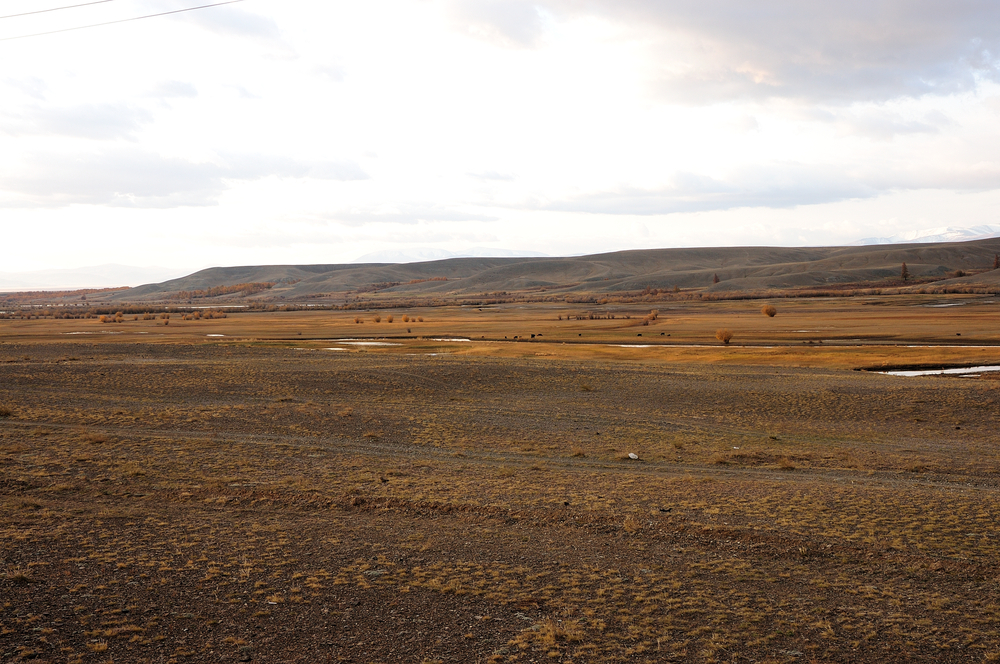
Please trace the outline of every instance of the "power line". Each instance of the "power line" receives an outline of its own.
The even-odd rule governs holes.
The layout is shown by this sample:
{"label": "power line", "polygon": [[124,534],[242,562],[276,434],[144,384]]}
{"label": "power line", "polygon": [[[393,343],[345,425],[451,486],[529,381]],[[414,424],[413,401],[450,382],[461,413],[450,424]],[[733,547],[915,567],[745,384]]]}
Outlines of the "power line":
{"label": "power line", "polygon": [[112,0],[97,0],[93,1],[69,6],[59,7],[15,14],[12,15],[0,16],[0,19],[5,19],[24,16],[44,13],[68,9],[104,3],[114,1]]}
{"label": "power line", "polygon": [[128,22],[145,19],[192,11],[240,2],[245,0],[225,0],[227,1],[176,10],[106,22],[56,30],[12,37],[0,38],[0,41],[8,41],[61,33]]}

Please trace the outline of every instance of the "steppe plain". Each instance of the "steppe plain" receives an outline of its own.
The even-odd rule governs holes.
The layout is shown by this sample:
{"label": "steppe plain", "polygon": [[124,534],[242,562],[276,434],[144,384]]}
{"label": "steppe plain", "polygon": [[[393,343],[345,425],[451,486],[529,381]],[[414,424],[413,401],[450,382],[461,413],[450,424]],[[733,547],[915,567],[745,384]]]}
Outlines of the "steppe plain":
{"label": "steppe plain", "polygon": [[[675,302],[650,306],[548,303],[365,311],[237,313],[209,320],[11,319],[0,321],[0,662],[959,662],[1000,660],[1000,379],[1000,372],[972,377],[897,377],[857,369],[906,366],[1000,364],[1000,300],[994,295],[911,295],[777,300],[775,318],[760,314],[761,301]],[[715,340],[720,327],[734,332],[729,346]]]}

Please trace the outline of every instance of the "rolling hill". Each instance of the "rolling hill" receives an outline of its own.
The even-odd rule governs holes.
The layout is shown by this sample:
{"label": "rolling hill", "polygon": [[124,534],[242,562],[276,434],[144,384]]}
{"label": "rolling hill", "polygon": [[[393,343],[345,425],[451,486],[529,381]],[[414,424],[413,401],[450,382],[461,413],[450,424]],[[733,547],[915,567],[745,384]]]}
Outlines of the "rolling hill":
{"label": "rolling hill", "polygon": [[[914,280],[938,279],[945,283],[1000,284],[1000,271],[992,271],[995,256],[1000,253],[1000,237],[966,242],[803,248],[763,247],[694,248],[622,251],[587,256],[558,258],[534,257],[462,258],[403,264],[274,265],[209,268],[181,278],[141,286],[116,293],[112,300],[124,303],[199,300],[207,303],[240,299],[283,302],[386,298],[452,298],[490,294],[546,291],[551,294],[610,294],[654,289],[695,288],[708,292],[834,287],[845,284],[887,284],[897,281],[904,261]],[[974,272],[971,276],[953,277],[959,271]]]}

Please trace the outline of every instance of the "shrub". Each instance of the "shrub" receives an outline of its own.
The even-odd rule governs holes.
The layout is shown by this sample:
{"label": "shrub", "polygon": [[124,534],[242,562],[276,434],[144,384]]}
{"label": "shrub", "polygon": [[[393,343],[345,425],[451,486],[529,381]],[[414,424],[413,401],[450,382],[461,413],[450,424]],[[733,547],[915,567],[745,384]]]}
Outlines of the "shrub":
{"label": "shrub", "polygon": [[6,418],[10,418],[13,414],[11,409],[0,405],[0,419]]}
{"label": "shrub", "polygon": [[761,313],[769,317],[775,317],[777,310],[773,305],[768,304],[761,308]]}
{"label": "shrub", "polygon": [[721,329],[717,331],[715,336],[718,340],[728,345],[730,341],[733,337],[733,333],[727,329]]}
{"label": "shrub", "polygon": [[354,319],[354,323],[358,324],[362,323],[362,319],[359,317],[355,317]]}
{"label": "shrub", "polygon": [[393,323],[394,319],[393,315],[388,315],[386,320],[387,320],[388,323]]}
{"label": "shrub", "polygon": [[420,322],[424,322],[424,318],[422,317],[417,317],[417,321]]}
{"label": "shrub", "polygon": [[410,320],[408,315],[404,314],[402,318],[402,320],[404,323],[409,321]]}
{"label": "shrub", "polygon": [[907,266],[905,262],[903,262],[901,268],[900,277],[904,282],[908,280],[910,276]]}
{"label": "shrub", "polygon": [[623,529],[628,533],[633,534],[640,530],[642,527],[641,521],[633,514],[628,514],[625,518],[622,525]]}
{"label": "shrub", "polygon": [[373,320],[374,320],[375,323],[380,323],[381,321],[381,317],[378,315],[376,315]]}

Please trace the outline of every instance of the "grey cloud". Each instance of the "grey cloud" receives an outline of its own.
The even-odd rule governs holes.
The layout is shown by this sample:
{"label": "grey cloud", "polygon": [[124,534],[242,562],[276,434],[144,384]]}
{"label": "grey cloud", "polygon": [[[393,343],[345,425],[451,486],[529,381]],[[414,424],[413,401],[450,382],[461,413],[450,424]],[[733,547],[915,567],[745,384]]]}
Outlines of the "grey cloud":
{"label": "grey cloud", "polygon": [[920,119],[906,118],[900,114],[881,107],[865,108],[857,108],[849,110],[826,110],[813,107],[799,110],[796,114],[799,118],[834,125],[842,135],[855,135],[885,141],[892,140],[896,135],[919,134],[939,134],[942,128],[954,124],[952,119],[940,111],[932,111],[925,114]]}
{"label": "grey cloud", "polygon": [[20,115],[8,115],[0,119],[0,131],[14,135],[58,135],[101,140],[118,139],[132,139],[143,124],[153,121],[151,114],[143,109],[120,103],[107,103],[103,104],[88,104],[66,107],[38,107],[30,108],[28,113]]}
{"label": "grey cloud", "polygon": [[438,206],[414,205],[400,205],[390,210],[368,209],[356,209],[339,211],[328,215],[329,219],[351,226],[359,226],[371,223],[387,223],[414,224],[424,222],[459,221],[497,221],[497,217],[466,212]]}
{"label": "grey cloud", "polygon": [[197,12],[193,12],[177,15],[183,19],[194,23],[213,32],[268,41],[281,41],[280,31],[276,23],[270,19],[233,6],[224,6]]}
{"label": "grey cloud", "polygon": [[3,82],[8,86],[17,90],[27,96],[40,100],[44,98],[44,93],[48,88],[47,84],[41,79],[33,77],[31,78],[22,78],[18,79],[8,78]]}
{"label": "grey cloud", "polygon": [[225,155],[227,165],[225,169],[226,177],[237,179],[254,179],[270,176],[348,181],[369,179],[369,177],[357,164],[347,161],[325,161],[321,162],[303,161],[284,157],[265,155],[249,154],[251,155]]}
{"label": "grey cloud", "polygon": [[240,98],[247,99],[261,99],[262,97],[249,91],[245,87],[241,86],[229,86],[236,90]]}
{"label": "grey cloud", "polygon": [[506,45],[525,46],[534,46],[545,33],[545,20],[541,3],[521,0],[455,0],[451,6],[452,18],[459,27],[473,35]]}
{"label": "grey cloud", "polygon": [[352,162],[326,162],[317,164],[309,168],[306,176],[317,179],[340,180],[359,180],[368,179],[369,177],[358,165]]}
{"label": "grey cloud", "polygon": [[147,96],[157,98],[191,98],[199,96],[197,90],[192,84],[178,81],[162,81],[154,88],[149,92]]}
{"label": "grey cloud", "polygon": [[913,120],[906,120],[898,116],[873,116],[869,115],[845,120],[838,123],[842,128],[844,133],[859,135],[881,140],[891,140],[895,135],[908,134],[928,134],[939,133],[939,127],[933,122],[925,122]]}
{"label": "grey cloud", "polygon": [[315,68],[316,72],[327,77],[334,82],[343,82],[345,78],[345,72],[342,66],[336,65],[322,65]]}
{"label": "grey cloud", "polygon": [[880,189],[841,172],[829,169],[790,164],[782,167],[749,170],[734,174],[725,181],[690,173],[676,173],[667,186],[649,190],[626,188],[559,201],[535,202],[527,206],[540,209],[618,215],[657,215],[750,207],[784,208],[875,196],[881,193]]}
{"label": "grey cloud", "polygon": [[664,186],[653,189],[624,188],[555,201],[534,200],[524,203],[524,208],[616,215],[652,215],[747,208],[788,208],[875,197],[893,191],[927,189],[947,189],[959,191],[985,191],[1000,188],[1000,167],[990,164],[958,169],[946,165],[940,169],[915,172],[903,170],[875,170],[866,172],[835,167],[788,163],[778,163],[745,168],[732,172],[724,180],[691,173],[676,173]]}
{"label": "grey cloud", "polygon": [[212,204],[224,187],[219,168],[211,164],[198,164],[135,150],[119,150],[71,157],[60,155],[36,155],[14,173],[6,174],[3,180],[5,189],[20,196],[26,205],[32,207],[60,207],[72,204],[97,204],[156,208]]}
{"label": "grey cloud", "polygon": [[181,159],[165,157],[137,149],[120,149],[69,156],[57,154],[35,154],[15,170],[0,175],[6,193],[12,195],[6,207],[60,207],[72,204],[95,204],[150,208],[214,205],[232,181],[257,179],[269,176],[335,179],[339,180],[362,179],[368,176],[348,162],[305,162],[260,156],[233,158],[224,164],[196,163]]}
{"label": "grey cloud", "polygon": [[516,178],[512,175],[499,173],[495,171],[485,171],[480,173],[468,173],[469,176],[475,178],[483,180],[500,181],[512,181]]}
{"label": "grey cloud", "polygon": [[975,88],[978,79],[1000,80],[1000,15],[994,0],[840,0],[836,2],[807,2],[792,0],[538,0],[557,19],[596,14],[651,33],[665,64],[657,85],[664,96],[680,103],[699,103],[741,98],[783,98],[844,103],[961,92]]}

